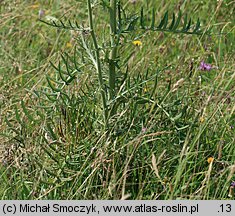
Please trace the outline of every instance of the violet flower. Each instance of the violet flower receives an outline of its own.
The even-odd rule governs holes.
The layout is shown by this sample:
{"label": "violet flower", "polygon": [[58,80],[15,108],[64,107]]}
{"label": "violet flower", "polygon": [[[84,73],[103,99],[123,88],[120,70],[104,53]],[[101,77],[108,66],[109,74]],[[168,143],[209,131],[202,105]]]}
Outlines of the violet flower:
{"label": "violet flower", "polygon": [[145,133],[147,130],[147,128],[143,127],[141,131],[143,132],[141,133]]}
{"label": "violet flower", "polygon": [[40,9],[38,13],[39,17],[39,19],[43,18],[45,14],[45,10],[41,9]]}
{"label": "violet flower", "polygon": [[208,64],[203,61],[200,63],[199,69],[203,71],[210,71],[213,67],[212,68],[211,64]]}

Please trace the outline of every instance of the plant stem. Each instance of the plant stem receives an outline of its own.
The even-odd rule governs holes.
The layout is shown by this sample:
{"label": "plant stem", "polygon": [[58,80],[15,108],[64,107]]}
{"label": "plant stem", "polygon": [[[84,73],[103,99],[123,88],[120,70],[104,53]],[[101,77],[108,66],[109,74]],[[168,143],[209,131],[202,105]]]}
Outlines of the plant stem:
{"label": "plant stem", "polygon": [[101,89],[101,94],[103,107],[104,117],[105,128],[108,128],[108,109],[106,101],[105,92],[105,86],[103,80],[101,65],[99,49],[96,37],[94,30],[93,23],[92,10],[91,5],[91,1],[89,0],[87,0],[87,4],[89,21],[90,31],[92,38],[95,50],[96,64],[96,69],[98,73],[99,84]]}
{"label": "plant stem", "polygon": [[[115,91],[116,73],[116,66],[117,50],[116,37],[117,25],[116,27],[117,19],[116,21],[117,13],[117,0],[110,0],[110,33],[111,49],[109,63],[109,87],[110,89],[109,94],[111,100],[114,99],[115,95]],[[112,109],[113,113],[110,113],[111,117],[114,113],[115,115],[115,109]]]}

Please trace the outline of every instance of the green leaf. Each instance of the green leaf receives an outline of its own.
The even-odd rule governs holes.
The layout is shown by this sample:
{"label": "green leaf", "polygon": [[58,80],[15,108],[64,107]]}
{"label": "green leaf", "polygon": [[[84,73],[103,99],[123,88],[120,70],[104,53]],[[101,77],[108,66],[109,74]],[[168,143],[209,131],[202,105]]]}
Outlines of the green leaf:
{"label": "green leaf", "polygon": [[107,8],[111,7],[109,6],[109,2],[106,0],[101,0],[101,4],[103,7],[104,9],[106,7]]}
{"label": "green leaf", "polygon": [[168,23],[168,11],[166,11],[166,12],[158,27],[157,28],[161,29],[165,29]]}
{"label": "green leaf", "polygon": [[186,32],[190,29],[191,25],[191,17],[186,28],[184,31]]}
{"label": "green leaf", "polygon": [[[59,67],[55,66],[55,64],[50,61],[49,61],[52,67],[58,72],[62,70],[60,66],[60,61],[58,66]],[[67,72],[63,71],[64,74]]]}
{"label": "green leaf", "polygon": [[52,90],[56,92],[61,92],[61,89],[60,88],[56,88],[51,82],[51,78],[47,75],[46,78],[49,85]]}
{"label": "green leaf", "polygon": [[187,22],[188,18],[187,13],[184,18],[184,21],[182,31],[184,31],[185,32],[187,27],[188,21]]}
{"label": "green leaf", "polygon": [[120,33],[122,30],[122,18],[121,13],[122,15],[121,10],[121,4],[119,0],[118,5],[118,10],[117,8],[118,14],[118,27]]}
{"label": "green leaf", "polygon": [[60,61],[58,66],[59,68],[58,72],[60,77],[63,81],[65,83],[66,83],[66,79],[63,75],[61,68]]}
{"label": "green leaf", "polygon": [[16,105],[15,108],[14,106],[16,119],[21,125],[22,123],[18,110]]}
{"label": "green leaf", "polygon": [[48,156],[58,164],[60,164],[59,160],[52,154],[52,150],[50,149],[49,151],[45,145],[41,145],[42,149],[46,152],[44,153],[47,153]]}
{"label": "green leaf", "polygon": [[172,21],[169,27],[169,30],[172,30],[174,26],[175,22],[175,13],[173,13],[173,16]]}
{"label": "green leaf", "polygon": [[140,25],[143,30],[145,28],[144,23],[144,16],[143,7],[141,8],[140,21]]}
{"label": "green leaf", "polygon": [[139,18],[140,17],[133,17],[128,25],[127,29],[124,31],[128,31],[127,32],[135,30],[136,25]]}
{"label": "green leaf", "polygon": [[152,12],[152,16],[151,25],[151,29],[154,29],[155,23],[155,10],[153,7]]}
{"label": "green leaf", "polygon": [[58,140],[57,135],[56,135],[51,127],[50,123],[47,123],[47,127],[49,134],[53,140]]}
{"label": "green leaf", "polygon": [[23,110],[23,111],[28,118],[31,122],[35,122],[34,118],[32,116],[27,109],[23,100],[21,100],[21,106]]}
{"label": "green leaf", "polygon": [[69,85],[76,77],[77,76],[73,76],[69,78],[66,80],[66,85]]}
{"label": "green leaf", "polygon": [[80,27],[77,22],[75,22],[75,26],[72,25],[71,21],[69,21],[69,25],[67,27],[65,24],[62,20],[59,20],[50,16],[48,16],[47,19],[47,21],[39,19],[39,21],[43,23],[53,27],[58,28],[69,30],[79,31],[83,31],[83,28]]}
{"label": "green leaf", "polygon": [[[78,69],[77,66],[76,59],[74,58],[70,58],[70,57],[66,52],[64,53],[66,56],[66,60],[65,57],[62,55],[61,55],[66,67],[67,73],[67,75],[71,78],[73,77],[74,78],[77,71],[80,71],[79,67]],[[71,73],[71,67],[70,69],[69,62],[69,58],[70,60],[70,61],[74,61],[74,65],[76,70],[73,70]],[[67,84],[68,82],[68,78],[66,82]]]}
{"label": "green leaf", "polygon": [[147,98],[141,97],[137,97],[136,100],[136,104],[143,104],[150,103],[150,100]]}
{"label": "green leaf", "polygon": [[180,10],[177,18],[177,19],[173,28],[172,27],[172,31],[175,31],[178,27],[180,23],[182,15],[181,11]]}
{"label": "green leaf", "polygon": [[193,32],[195,33],[199,31],[200,27],[200,21],[198,17],[197,22],[195,28]]}
{"label": "green leaf", "polygon": [[16,126],[13,126],[10,122],[7,117],[5,117],[5,121],[8,127],[17,134],[20,135],[21,135],[20,130],[16,130],[15,127]]}
{"label": "green leaf", "polygon": [[58,97],[57,93],[52,94],[45,92],[43,92],[49,100],[53,102],[57,101],[57,95]]}
{"label": "green leaf", "polygon": [[170,120],[174,122],[182,117],[182,113],[180,113],[174,117],[169,118],[172,119]]}

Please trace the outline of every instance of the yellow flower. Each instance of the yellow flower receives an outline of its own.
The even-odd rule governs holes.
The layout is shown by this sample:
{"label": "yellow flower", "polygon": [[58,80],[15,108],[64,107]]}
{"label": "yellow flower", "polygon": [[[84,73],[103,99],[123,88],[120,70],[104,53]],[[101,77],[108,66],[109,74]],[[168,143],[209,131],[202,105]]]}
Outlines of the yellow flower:
{"label": "yellow flower", "polygon": [[35,4],[28,7],[34,9],[39,8],[40,5],[39,4]]}
{"label": "yellow flower", "polygon": [[71,42],[67,42],[66,44],[66,48],[72,48],[72,46]]}
{"label": "yellow flower", "polygon": [[204,117],[201,116],[199,119],[200,123],[203,123],[205,121]]}
{"label": "yellow flower", "polygon": [[214,160],[214,158],[213,157],[209,157],[207,160],[207,161],[209,164],[213,162]]}
{"label": "yellow flower", "polygon": [[135,46],[141,46],[142,44],[143,43],[139,40],[136,40],[132,42]]}

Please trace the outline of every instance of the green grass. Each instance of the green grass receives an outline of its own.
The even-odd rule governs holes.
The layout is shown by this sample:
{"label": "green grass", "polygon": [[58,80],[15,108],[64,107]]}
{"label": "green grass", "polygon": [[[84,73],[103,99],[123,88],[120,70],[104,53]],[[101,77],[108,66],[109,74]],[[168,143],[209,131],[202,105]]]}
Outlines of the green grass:
{"label": "green grass", "polygon": [[[54,28],[38,21],[38,12],[40,8],[45,10],[46,14],[60,19],[65,18],[88,26],[85,1],[15,1],[15,3],[6,0],[0,4],[0,148],[1,152],[0,177],[0,199],[189,199],[235,199],[228,196],[230,184],[235,180],[235,105],[235,76],[234,41],[235,37],[233,1],[182,1],[180,6],[177,0],[165,1],[147,0],[131,4],[126,1],[122,1],[129,13],[139,13],[142,5],[149,13],[155,6],[157,14],[157,23],[168,9],[170,14],[177,13],[179,6],[184,14],[188,14],[195,22],[199,16],[203,27],[213,27],[213,34],[201,36],[154,32],[147,31],[140,39],[142,43],[142,47],[135,47],[131,42],[139,35],[133,32],[125,35],[124,42],[119,48],[120,58],[117,74],[118,94],[114,101],[121,100],[115,116],[111,116],[108,130],[104,127],[102,106],[98,76],[94,67],[90,64],[87,55],[79,44],[80,40],[72,40],[72,32]],[[82,65],[82,70],[71,83],[63,88],[64,96],[59,95],[52,91],[46,79],[47,75],[54,79],[52,83],[55,87],[61,79],[50,63],[57,65],[62,59],[61,54],[66,52],[73,58],[75,52],[78,63]],[[109,46],[108,12],[96,4],[94,12],[96,34],[100,46]],[[216,67],[210,71],[200,71],[199,66],[202,59]],[[105,51],[101,51],[104,80],[108,79],[108,69],[105,63]],[[43,92],[54,93],[49,99]],[[209,157],[215,158],[211,164],[206,161]],[[90,35],[84,37],[89,42]],[[122,81],[127,71],[126,80]]]}

